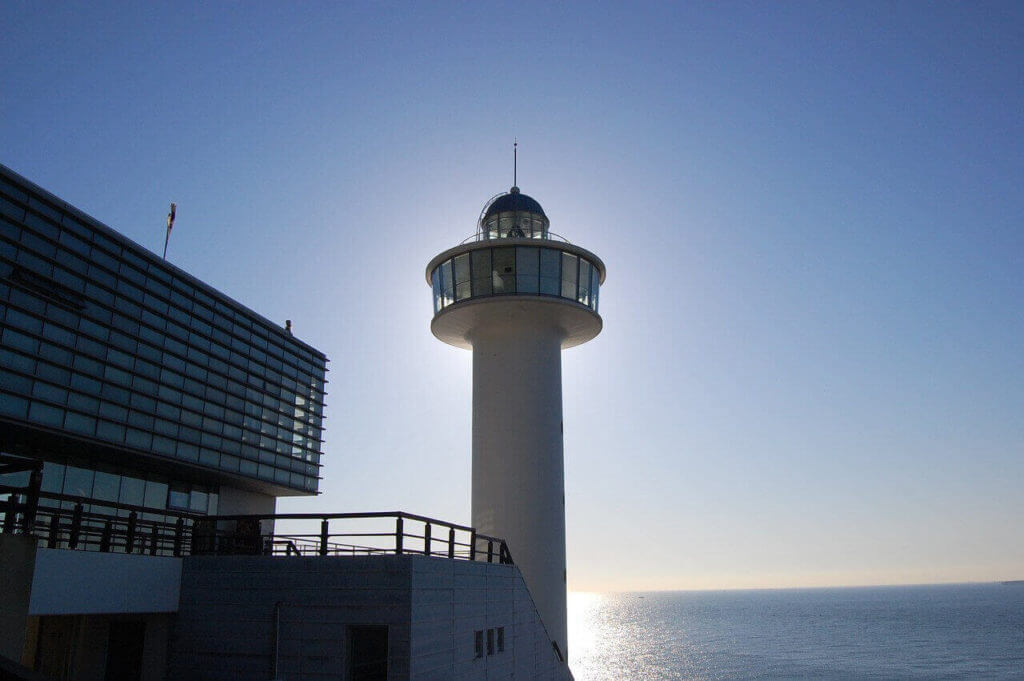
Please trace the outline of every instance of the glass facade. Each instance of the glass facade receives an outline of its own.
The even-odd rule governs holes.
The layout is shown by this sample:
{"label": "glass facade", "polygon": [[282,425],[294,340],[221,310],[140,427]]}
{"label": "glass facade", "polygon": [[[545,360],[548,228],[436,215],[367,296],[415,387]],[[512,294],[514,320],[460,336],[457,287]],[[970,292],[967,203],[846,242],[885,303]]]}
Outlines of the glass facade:
{"label": "glass facade", "polygon": [[600,269],[585,258],[556,247],[509,246],[475,249],[455,256],[440,263],[431,274],[435,314],[448,306],[467,299],[511,294],[549,296],[573,300],[597,312],[600,277]]}
{"label": "glass facade", "polygon": [[[46,462],[43,469],[42,492],[73,497],[83,497],[102,502],[108,502],[159,510],[183,511],[213,515],[217,513],[219,495],[216,486],[178,482],[155,474],[112,472],[110,468],[99,470],[72,465],[64,459]],[[0,474],[0,484],[22,486],[28,483],[28,471],[10,474]],[[126,517],[129,511],[100,504],[86,504],[83,510],[87,512],[114,514]],[[145,520],[167,520],[158,514],[146,515]],[[66,508],[73,508],[75,502],[66,500],[59,502]],[[44,506],[58,503],[44,498],[40,503]]]}
{"label": "glass facade", "polygon": [[98,445],[159,456],[306,493],[317,491],[322,439],[326,356],[268,321],[0,166],[0,420],[83,439]]}

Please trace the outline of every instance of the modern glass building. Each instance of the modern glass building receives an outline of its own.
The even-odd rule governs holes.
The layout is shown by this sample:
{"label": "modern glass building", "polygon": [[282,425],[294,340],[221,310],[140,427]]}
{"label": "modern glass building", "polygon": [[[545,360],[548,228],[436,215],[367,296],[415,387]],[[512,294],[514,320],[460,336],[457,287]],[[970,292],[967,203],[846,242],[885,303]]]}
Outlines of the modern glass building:
{"label": "modern glass building", "polygon": [[245,512],[246,501],[224,505],[225,491],[235,499],[251,496],[270,501],[276,496],[314,494],[318,490],[327,360],[323,354],[276,325],[0,165],[0,452],[44,460],[42,491],[141,506],[207,513]]}

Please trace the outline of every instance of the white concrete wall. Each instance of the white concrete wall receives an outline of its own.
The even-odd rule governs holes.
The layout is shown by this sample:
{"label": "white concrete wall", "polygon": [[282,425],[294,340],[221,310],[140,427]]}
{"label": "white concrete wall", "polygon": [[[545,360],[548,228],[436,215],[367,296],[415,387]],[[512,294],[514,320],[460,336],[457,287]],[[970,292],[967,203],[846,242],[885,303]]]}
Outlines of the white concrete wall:
{"label": "white concrete wall", "polygon": [[218,515],[269,514],[273,514],[276,510],[276,497],[255,492],[224,486],[219,488]]}
{"label": "white concrete wall", "polygon": [[[246,490],[222,486],[219,491],[218,510],[218,515],[264,515],[276,513],[276,497]],[[273,534],[275,524],[274,520],[262,520],[261,525],[261,534]],[[225,529],[222,525],[221,529]]]}
{"label": "white concrete wall", "polygon": [[[412,577],[410,678],[419,681],[468,681],[472,679],[502,680],[523,679],[547,681],[563,681],[569,678],[567,665],[557,659],[549,637],[520,572],[513,566],[422,558],[414,561]],[[486,645],[486,631],[504,627],[505,650],[488,656]],[[476,631],[484,631],[484,655],[476,658],[475,649]]]}
{"label": "white concrete wall", "polygon": [[482,533],[506,539],[515,563],[520,569],[549,632],[564,654],[567,645],[565,555],[564,468],[563,457],[561,361],[562,331],[543,318],[518,313],[505,320],[494,320],[473,332],[473,417],[472,524]]}
{"label": "white concrete wall", "polygon": [[182,563],[181,558],[40,548],[37,553],[29,609],[29,615],[64,615],[75,614],[176,612],[178,608]]}
{"label": "white concrete wall", "polygon": [[[201,556],[186,558],[182,580],[182,599],[171,648],[168,678],[232,681],[269,678],[274,658],[275,605],[279,614],[278,677],[289,681],[345,679],[347,633],[352,625],[387,625],[389,632],[389,681],[437,681],[480,679],[566,681],[569,667],[558,660],[521,575],[514,566],[450,560],[409,554],[400,556],[328,557]],[[474,632],[504,626],[505,652],[475,658]]]}

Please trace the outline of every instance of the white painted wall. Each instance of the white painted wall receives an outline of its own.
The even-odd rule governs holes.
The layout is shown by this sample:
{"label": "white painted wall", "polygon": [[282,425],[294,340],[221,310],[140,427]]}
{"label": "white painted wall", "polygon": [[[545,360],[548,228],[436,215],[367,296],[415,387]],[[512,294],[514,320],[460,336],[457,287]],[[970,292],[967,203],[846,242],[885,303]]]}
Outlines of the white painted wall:
{"label": "white painted wall", "polygon": [[182,563],[181,558],[40,548],[37,552],[29,608],[29,615],[63,615],[76,614],[176,612],[178,608]]}
{"label": "white painted wall", "polygon": [[[276,510],[276,497],[255,492],[225,486],[221,486],[219,490],[218,509],[218,515],[261,515],[274,514]],[[262,520],[261,525],[261,533],[270,534],[274,533],[275,520]],[[222,525],[221,529],[225,529]]]}
{"label": "white painted wall", "polygon": [[561,371],[562,330],[540,315],[534,316],[524,307],[525,314],[512,314],[474,329],[470,337],[473,347],[473,419],[472,524],[482,533],[505,538],[551,637],[565,654],[567,647],[565,558],[565,530]]}
{"label": "white painted wall", "polygon": [[[532,681],[564,681],[570,677],[568,665],[556,658],[550,639],[520,572],[511,566],[439,559],[417,558],[412,564],[410,679],[421,681],[466,681],[478,679],[499,680],[528,679]],[[505,650],[487,654],[486,631],[503,627]],[[484,632],[484,656],[475,656],[475,634],[478,630]]]}
{"label": "white painted wall", "polygon": [[255,492],[225,486],[221,486],[219,490],[218,507],[218,515],[263,514],[274,514],[276,509],[276,497]]}

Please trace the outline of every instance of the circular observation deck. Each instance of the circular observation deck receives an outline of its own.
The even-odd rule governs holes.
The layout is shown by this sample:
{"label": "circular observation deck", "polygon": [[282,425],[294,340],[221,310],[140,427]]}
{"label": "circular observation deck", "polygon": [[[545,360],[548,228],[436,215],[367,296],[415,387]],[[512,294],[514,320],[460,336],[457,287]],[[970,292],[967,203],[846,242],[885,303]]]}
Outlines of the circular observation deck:
{"label": "circular observation deck", "polygon": [[606,276],[605,264],[594,254],[580,247],[551,239],[548,229],[549,222],[538,202],[513,187],[511,191],[494,198],[485,206],[478,224],[477,240],[448,249],[431,260],[427,267],[426,278],[433,290],[434,312],[432,331],[440,340],[464,348],[472,348],[471,335],[482,327],[514,320],[516,324],[542,323],[560,329],[563,349],[589,341],[600,332],[603,324],[598,313],[599,289]]}

